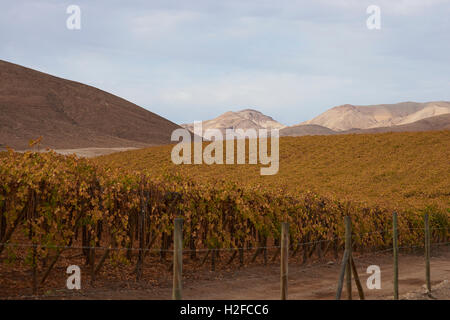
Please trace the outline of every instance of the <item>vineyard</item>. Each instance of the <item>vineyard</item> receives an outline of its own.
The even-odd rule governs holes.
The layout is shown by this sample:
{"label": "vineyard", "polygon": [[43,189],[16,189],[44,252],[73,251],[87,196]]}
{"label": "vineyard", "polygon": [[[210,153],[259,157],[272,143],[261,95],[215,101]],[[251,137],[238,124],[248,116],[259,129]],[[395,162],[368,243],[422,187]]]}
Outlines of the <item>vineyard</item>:
{"label": "vineyard", "polygon": [[[145,268],[153,268],[152,263],[158,263],[158,268],[170,269],[173,238],[173,222],[176,217],[184,218],[183,228],[185,255],[200,267],[209,256],[212,268],[220,264],[241,266],[258,258],[267,264],[269,248],[279,248],[281,222],[289,222],[292,255],[310,259],[327,255],[337,255],[344,245],[344,216],[350,216],[353,224],[355,252],[363,252],[391,247],[392,209],[374,205],[367,206],[357,202],[345,201],[305,191],[300,193],[278,188],[264,189],[257,185],[243,187],[232,181],[205,181],[201,183],[169,171],[157,174],[149,170],[127,170],[72,156],[62,156],[53,152],[41,153],[28,152],[23,154],[11,150],[0,155],[0,269],[3,276],[21,268],[29,277],[22,279],[35,294],[44,290],[57,266],[76,251],[90,273],[91,281],[102,277],[102,271],[125,269],[138,280],[142,279]],[[417,209],[399,208],[399,246],[415,245],[423,240],[423,213],[429,213],[433,240],[444,242],[448,240],[450,210],[432,205]],[[8,288],[18,284],[3,277],[0,283],[2,293],[8,292]]]}
{"label": "vineyard", "polygon": [[119,169],[124,172],[146,171],[153,175],[162,175],[168,172],[174,175],[179,175],[198,184],[221,184],[220,179],[233,182],[242,187],[288,192],[292,194],[297,194],[308,190],[324,197],[360,203],[364,206],[378,206],[394,209],[398,208],[420,210],[429,205],[436,206],[443,210],[450,208],[450,131],[439,131],[435,132],[418,132],[324,136],[280,137],[279,172],[272,176],[260,176],[260,165],[174,165],[171,161],[171,150],[173,146],[160,146],[112,154],[94,159],[99,165]]}

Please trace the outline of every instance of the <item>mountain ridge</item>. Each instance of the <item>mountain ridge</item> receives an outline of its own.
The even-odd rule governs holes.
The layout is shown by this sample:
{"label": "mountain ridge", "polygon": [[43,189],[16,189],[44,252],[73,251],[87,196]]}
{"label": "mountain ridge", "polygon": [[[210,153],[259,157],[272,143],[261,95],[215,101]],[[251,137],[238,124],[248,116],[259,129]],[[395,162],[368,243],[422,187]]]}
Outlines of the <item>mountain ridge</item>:
{"label": "mountain ridge", "polygon": [[[126,100],[97,88],[78,82],[65,79],[5,61],[0,60],[0,148],[10,147],[21,150],[28,149],[30,140],[43,136],[41,146],[56,149],[101,148],[138,148],[154,145],[171,143],[171,133],[180,126],[158,115]],[[239,111],[228,111],[215,118],[201,122],[204,129],[219,129],[223,133],[228,129],[279,129],[282,136],[322,135],[400,131],[425,131],[450,129],[450,102],[445,101],[419,102],[408,101],[399,103],[362,106],[347,104],[333,107],[314,118],[292,126],[286,126],[254,108],[246,108]],[[193,131],[193,124],[182,124],[181,126]]]}
{"label": "mountain ridge", "polygon": [[299,124],[314,124],[323,126],[331,129],[335,131],[344,131],[354,129],[368,129],[380,127],[387,127],[397,125],[401,125],[415,122],[426,118],[450,113],[450,102],[442,101],[434,101],[425,103],[409,102],[403,102],[395,104],[385,104],[362,106],[347,104],[334,107],[326,111],[310,120],[305,121]]}
{"label": "mountain ridge", "polygon": [[[357,133],[408,131],[422,131],[447,130],[450,125],[450,102],[444,101],[437,101],[421,103],[408,101],[394,104],[385,104],[361,106],[346,104],[333,107],[314,118],[292,126],[286,126],[276,121],[271,117],[253,109],[245,109],[237,112],[229,111],[213,119],[202,122],[203,130],[210,129],[220,129],[223,133],[224,129],[253,129],[270,128],[280,129],[280,136],[328,135],[336,134]],[[193,131],[193,124],[181,124],[182,127]],[[247,114],[257,115],[256,120],[263,119],[260,123]]]}

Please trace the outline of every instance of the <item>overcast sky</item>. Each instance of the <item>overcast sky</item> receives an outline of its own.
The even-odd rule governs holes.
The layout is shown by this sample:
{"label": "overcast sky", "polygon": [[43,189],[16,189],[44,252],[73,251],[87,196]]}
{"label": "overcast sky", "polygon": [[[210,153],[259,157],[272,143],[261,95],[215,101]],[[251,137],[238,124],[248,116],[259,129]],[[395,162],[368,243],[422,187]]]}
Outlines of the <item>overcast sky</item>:
{"label": "overcast sky", "polygon": [[[89,84],[122,97],[178,123],[212,118],[226,111],[251,107],[259,110],[281,122],[290,125],[309,119],[334,106],[347,103],[360,105],[414,101],[450,100],[450,0],[317,0],[313,1],[267,0],[145,0],[140,1],[96,0],[16,0],[12,1],[0,0],[0,58],[61,77]],[[66,8],[73,3],[81,8],[81,30],[68,30]],[[368,5],[378,5],[381,10],[381,30],[369,30],[366,25]]]}

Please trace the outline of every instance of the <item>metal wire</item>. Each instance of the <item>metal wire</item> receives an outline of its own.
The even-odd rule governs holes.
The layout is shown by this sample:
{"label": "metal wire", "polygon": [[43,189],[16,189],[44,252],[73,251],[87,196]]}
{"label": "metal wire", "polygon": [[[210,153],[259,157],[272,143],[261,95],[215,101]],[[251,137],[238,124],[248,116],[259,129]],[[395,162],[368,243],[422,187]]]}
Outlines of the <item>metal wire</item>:
{"label": "metal wire", "polygon": [[[8,242],[6,243],[0,243],[0,245],[8,247],[25,247],[38,248],[61,249],[91,249],[98,250],[133,251],[156,252],[173,252],[173,249],[167,249],[137,248],[96,246],[72,246],[50,245],[37,244],[15,243]],[[242,250],[246,251],[264,249],[277,249],[282,247],[278,245],[279,246],[263,246],[241,247],[217,248],[191,249],[183,249],[183,252],[194,252],[217,251],[227,251]],[[331,239],[326,239],[304,242],[293,242],[298,246],[302,246],[334,241],[339,240],[344,240],[344,238],[338,236]],[[359,236],[364,236],[378,233],[379,234],[391,233],[391,230],[385,230],[383,231],[376,231],[354,234],[352,234],[352,238]],[[450,228],[431,228],[431,230],[446,230]],[[416,229],[423,230],[423,228],[408,228],[408,230],[414,230]]]}

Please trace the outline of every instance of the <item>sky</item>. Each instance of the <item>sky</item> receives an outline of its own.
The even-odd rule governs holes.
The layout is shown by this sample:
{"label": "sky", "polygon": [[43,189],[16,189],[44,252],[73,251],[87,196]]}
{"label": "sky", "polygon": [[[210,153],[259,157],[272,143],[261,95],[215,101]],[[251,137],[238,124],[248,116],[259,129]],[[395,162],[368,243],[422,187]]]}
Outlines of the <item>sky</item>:
{"label": "sky", "polygon": [[[88,84],[124,98],[177,123],[185,123],[213,118],[225,112],[251,108],[256,109],[287,125],[292,125],[312,118],[332,107],[344,104],[364,105],[413,101],[420,102],[450,100],[450,0],[323,0],[307,1],[285,0],[134,0],[127,1],[111,0],[0,0],[0,59],[18,64],[64,78]],[[71,15],[66,12],[70,5],[80,6],[81,29],[67,29],[67,20]],[[366,22],[371,15],[366,11],[371,4],[380,7],[380,29],[368,29]]]}

